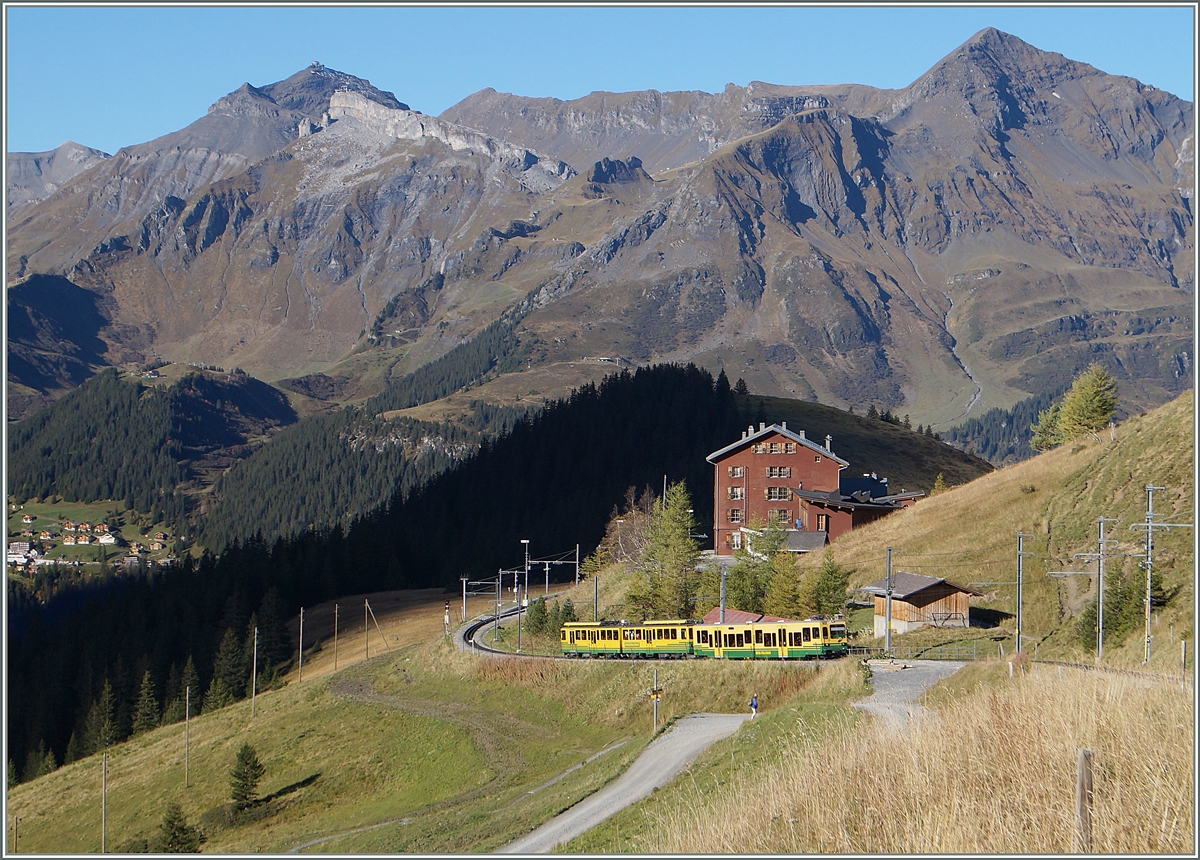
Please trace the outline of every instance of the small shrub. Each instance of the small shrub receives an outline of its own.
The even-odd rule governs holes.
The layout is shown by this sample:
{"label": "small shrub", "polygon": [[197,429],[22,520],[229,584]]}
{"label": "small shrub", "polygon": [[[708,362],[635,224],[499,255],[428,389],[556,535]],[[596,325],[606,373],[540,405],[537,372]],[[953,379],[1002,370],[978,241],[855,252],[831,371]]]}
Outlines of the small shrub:
{"label": "small shrub", "polygon": [[1025,494],[1031,494],[1036,491],[1036,487],[1031,484],[1020,484],[1019,487],[1020,491]]}

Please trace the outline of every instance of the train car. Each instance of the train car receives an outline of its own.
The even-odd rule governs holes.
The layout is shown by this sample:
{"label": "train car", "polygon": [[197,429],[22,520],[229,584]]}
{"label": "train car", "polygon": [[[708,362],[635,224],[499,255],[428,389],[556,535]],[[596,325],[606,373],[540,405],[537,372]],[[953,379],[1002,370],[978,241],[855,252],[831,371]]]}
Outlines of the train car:
{"label": "train car", "polygon": [[603,622],[570,622],[563,625],[560,634],[560,646],[564,655],[579,657],[622,657],[622,622],[614,621]]}
{"label": "train car", "polygon": [[560,635],[561,651],[567,657],[637,657],[654,658],[694,656],[722,659],[797,659],[832,658],[846,655],[849,651],[844,619],[818,617],[800,621],[749,622],[733,624],[704,624],[690,620],[668,620],[631,623],[620,621],[590,622],[571,622],[563,625]]}
{"label": "train car", "polygon": [[664,620],[629,624],[622,629],[622,647],[623,657],[654,657],[659,658],[676,657],[680,658],[692,655],[694,641],[693,630],[697,622],[690,620]]}
{"label": "train car", "polygon": [[695,631],[695,656],[729,659],[802,659],[839,657],[849,653],[844,621],[836,619],[811,618],[804,621],[787,621],[708,625],[699,625]]}

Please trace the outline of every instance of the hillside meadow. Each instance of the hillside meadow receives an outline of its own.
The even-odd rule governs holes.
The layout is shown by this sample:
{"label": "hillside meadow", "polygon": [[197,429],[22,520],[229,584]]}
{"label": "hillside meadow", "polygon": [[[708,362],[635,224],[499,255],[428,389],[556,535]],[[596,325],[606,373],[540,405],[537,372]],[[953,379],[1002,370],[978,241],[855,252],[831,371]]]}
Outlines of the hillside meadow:
{"label": "hillside meadow", "polygon": [[[360,631],[347,637],[339,671],[329,673],[330,646],[313,656],[303,682],[292,675],[286,687],[193,719],[187,729],[180,724],[157,729],[112,748],[107,759],[106,850],[137,850],[155,835],[167,803],[175,800],[206,835],[205,853],[281,852],[306,844],[315,852],[469,852],[493,850],[583,798],[619,774],[653,737],[652,666],[611,662],[560,663],[528,658],[493,658],[458,652],[439,630],[418,644],[394,646],[364,661]],[[101,850],[102,761],[98,754],[8,790],[9,844],[16,819],[21,853],[85,853]],[[679,663],[662,667],[658,681],[668,690],[659,708],[660,729],[684,713],[741,711],[752,691],[775,703],[796,699],[820,676],[815,666]],[[242,742],[253,745],[267,770],[258,788],[263,801],[241,823],[226,820],[230,770]],[[395,620],[381,619],[381,627],[391,639]]]}
{"label": "hillside meadow", "polygon": [[[1130,629],[1116,638],[1105,637],[1104,664],[1141,668],[1144,656],[1144,574],[1137,565],[1144,557],[1144,532],[1129,527],[1146,521],[1146,483],[1164,488],[1154,494],[1154,509],[1167,522],[1194,523],[1194,405],[1191,391],[1168,404],[1125,422],[1096,439],[1079,440],[924,499],[914,506],[845,535],[833,547],[836,561],[850,568],[852,590],[885,578],[887,548],[892,547],[892,569],[943,578],[984,593],[972,601],[972,615],[998,624],[996,630],[925,630],[892,639],[895,646],[975,639],[984,634],[1006,636],[1005,651],[1011,654],[1016,595],[1017,532],[1025,533],[1023,648],[1032,657],[1090,661],[1095,655],[1095,634],[1080,634],[1077,617],[1096,600],[1095,576],[1052,577],[1051,572],[1096,570],[1095,562],[1072,557],[1077,553],[1096,553],[1099,517],[1116,519],[1106,525],[1106,538],[1116,540],[1106,550],[1106,595],[1122,573],[1133,581],[1137,618]],[[1153,608],[1151,670],[1178,673],[1182,640],[1188,641],[1188,667],[1193,666],[1194,536],[1191,527],[1155,532],[1153,564],[1167,602]],[[819,564],[820,558],[809,558],[806,566]]]}
{"label": "hillside meadow", "polygon": [[[1096,517],[1116,517],[1120,551],[1138,552],[1141,536],[1126,526],[1144,520],[1144,483],[1162,486],[1155,509],[1183,523],[1193,519],[1191,394],[1101,437],[1062,448],[934,496],[837,542],[835,556],[852,569],[852,588],[882,578],[884,548],[892,545],[894,567],[967,583],[1013,579],[1017,529],[1027,533],[1026,654],[1011,665],[995,656],[972,664],[926,694],[930,714],[906,726],[887,726],[848,706],[869,691],[857,660],[797,665],[683,661],[659,663],[660,729],[684,713],[742,711],[752,691],[759,694],[760,717],[698,758],[683,777],[560,849],[588,853],[1060,853],[1073,851],[1074,767],[1080,747],[1094,750],[1096,783],[1093,851],[1104,853],[1194,853],[1194,687],[1179,680],[1178,643],[1194,637],[1192,533],[1181,528],[1156,536],[1155,565],[1169,600],[1157,610],[1152,661],[1143,668],[1140,628],[1106,643],[1104,666],[1147,670],[1135,675],[1055,666],[1047,658],[1094,663],[1076,628],[1089,599],[1088,578],[1047,578],[1093,547]],[[442,631],[443,597],[458,619],[460,596],[432,591],[413,597],[370,595],[340,600],[339,666],[332,670],[331,604],[307,609],[305,676],[289,675],[287,686],[190,721],[185,774],[184,726],[177,724],[146,733],[109,750],[105,811],[107,851],[135,850],[152,838],[170,800],[206,833],[205,852],[454,853],[494,851],[614,779],[652,738],[652,664],[489,657],[456,650]],[[101,849],[101,757],[91,756],[8,791],[8,844],[25,853],[92,853]],[[999,628],[925,631],[895,638],[894,644],[1011,636],[1012,587],[992,584],[976,607]],[[240,744],[252,743],[266,767],[258,803],[243,820],[228,820],[229,772]],[[629,575],[609,570],[566,591],[581,618],[591,618],[593,592],[604,615],[623,601]],[[368,654],[362,638],[362,599],[369,599],[380,621]],[[472,598],[469,613],[487,612],[491,600]],[[551,651],[553,641],[534,638],[529,649]],[[506,626],[502,641],[511,648],[516,628]]]}

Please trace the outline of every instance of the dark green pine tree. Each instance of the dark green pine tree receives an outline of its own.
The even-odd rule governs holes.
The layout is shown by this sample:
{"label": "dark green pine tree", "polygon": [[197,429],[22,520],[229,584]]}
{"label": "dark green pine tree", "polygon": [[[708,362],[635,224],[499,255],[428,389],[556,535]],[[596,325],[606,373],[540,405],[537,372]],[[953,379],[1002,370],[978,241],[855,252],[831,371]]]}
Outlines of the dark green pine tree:
{"label": "dark green pine tree", "polygon": [[259,760],[255,750],[249,743],[243,743],[237,754],[234,766],[230,774],[231,797],[235,811],[240,811],[250,806],[256,798],[258,784],[266,769]]}
{"label": "dark green pine tree", "polygon": [[197,853],[205,839],[197,827],[188,823],[179,803],[171,802],[167,806],[159,831],[149,849],[154,853]]}
{"label": "dark green pine tree", "polygon": [[548,613],[545,598],[538,598],[532,602],[526,614],[526,630],[532,635],[537,635],[545,632],[548,618]]}
{"label": "dark green pine tree", "polygon": [[106,677],[100,694],[89,710],[85,719],[82,743],[83,756],[89,755],[106,749],[116,742],[115,703],[111,684]]}
{"label": "dark green pine tree", "polygon": [[214,675],[204,696],[203,705],[203,713],[209,713],[227,706],[234,702],[234,696],[220,675]]}
{"label": "dark green pine tree", "polygon": [[[220,680],[224,688],[234,699],[239,698],[244,687],[247,675],[243,650],[239,635],[231,628],[226,628],[223,635],[214,660],[213,681]],[[209,708],[206,694],[205,709]]]}
{"label": "dark green pine tree", "polygon": [[146,670],[143,676],[132,720],[132,734],[137,735],[155,728],[159,723],[159,713],[158,704],[150,671]]}
{"label": "dark green pine tree", "polygon": [[7,764],[7,787],[11,788],[18,784],[18,777],[15,764],[13,760],[9,757]]}

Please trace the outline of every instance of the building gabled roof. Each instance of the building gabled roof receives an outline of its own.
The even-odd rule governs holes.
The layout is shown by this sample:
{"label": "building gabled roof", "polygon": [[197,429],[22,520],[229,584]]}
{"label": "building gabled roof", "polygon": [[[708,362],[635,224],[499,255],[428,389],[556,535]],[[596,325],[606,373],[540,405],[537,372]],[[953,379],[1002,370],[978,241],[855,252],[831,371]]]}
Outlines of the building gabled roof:
{"label": "building gabled roof", "polygon": [[[949,582],[943,579],[904,571],[898,571],[892,575],[892,595],[894,599],[906,600],[913,595],[930,587],[943,583],[953,588],[973,596],[982,596],[980,592]],[[886,577],[859,589],[860,591],[879,596],[886,596],[887,582]]]}
{"label": "building gabled roof", "polygon": [[856,491],[850,494],[844,494],[840,490],[820,491],[793,490],[794,495],[803,500],[830,507],[847,508],[853,510],[861,509],[874,510],[894,510],[900,507],[897,503],[886,498],[872,498],[867,490]]}
{"label": "building gabled roof", "polygon": [[[724,624],[791,622],[789,619],[726,607]],[[712,608],[701,620],[701,623],[713,625],[720,623],[720,606]]]}
{"label": "building gabled roof", "polygon": [[789,528],[786,533],[786,541],[784,547],[786,551],[799,553],[814,552],[823,549],[827,541],[827,531],[803,531]]}
{"label": "building gabled roof", "polygon": [[[806,447],[819,454],[833,460],[843,468],[848,467],[850,463],[835,455],[828,447],[824,447],[806,438],[805,431],[801,430],[799,434],[787,429],[786,422],[779,424],[766,425],[761,422],[757,431],[753,430],[753,425],[743,434],[741,439],[714,452],[707,456],[707,461],[712,463],[744,447],[759,441],[772,434],[777,434]],[[827,441],[832,437],[826,437]]]}
{"label": "building gabled roof", "polygon": [[901,501],[917,499],[926,495],[924,491],[908,491],[876,498],[877,501],[897,502]]}

